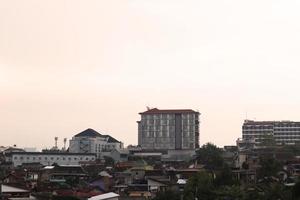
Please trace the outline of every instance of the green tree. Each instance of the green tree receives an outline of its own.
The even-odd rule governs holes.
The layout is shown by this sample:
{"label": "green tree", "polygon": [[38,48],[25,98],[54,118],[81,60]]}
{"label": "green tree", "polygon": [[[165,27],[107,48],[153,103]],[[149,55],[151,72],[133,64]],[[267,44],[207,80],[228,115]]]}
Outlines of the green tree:
{"label": "green tree", "polygon": [[292,194],[290,190],[283,185],[279,183],[272,183],[268,185],[269,186],[265,189],[264,198],[266,200],[292,200]]}
{"label": "green tree", "polygon": [[215,186],[231,186],[237,184],[237,182],[234,178],[234,177],[230,168],[227,164],[224,164],[222,169],[217,173],[216,172],[216,177],[214,181]]}
{"label": "green tree", "polygon": [[193,200],[196,198],[199,200],[213,200],[215,196],[214,194],[214,190],[213,179],[211,175],[206,172],[199,172],[199,173],[189,179],[185,187],[184,192],[184,199],[187,200]]}
{"label": "green tree", "polygon": [[261,167],[258,170],[258,177],[261,178],[266,177],[277,176],[277,174],[282,168],[282,164],[275,159],[273,158],[260,158],[260,159],[259,163]]}
{"label": "green tree", "polygon": [[169,190],[167,191],[161,191],[157,193],[155,198],[152,200],[180,200],[180,194],[176,192]]}
{"label": "green tree", "polygon": [[224,161],[222,157],[222,149],[219,148],[215,145],[211,143],[205,143],[196,153],[196,159],[202,164],[204,164],[207,168],[212,170],[214,169],[218,169],[222,168]]}
{"label": "green tree", "polygon": [[241,190],[240,186],[234,185],[232,186],[224,186],[217,188],[215,192],[216,196],[215,200],[238,200],[243,199],[244,195],[243,191]]}
{"label": "green tree", "polygon": [[295,185],[292,190],[292,195],[294,200],[300,200],[300,181],[298,181]]}

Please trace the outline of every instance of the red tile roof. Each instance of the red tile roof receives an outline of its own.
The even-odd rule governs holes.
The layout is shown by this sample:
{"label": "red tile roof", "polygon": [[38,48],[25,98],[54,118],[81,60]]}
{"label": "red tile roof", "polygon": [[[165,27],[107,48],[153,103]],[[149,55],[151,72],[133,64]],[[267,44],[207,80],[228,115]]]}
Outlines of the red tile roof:
{"label": "red tile roof", "polygon": [[138,113],[141,114],[174,114],[189,113],[200,113],[191,109],[166,109],[162,110],[155,108],[152,109],[150,109],[144,112]]}

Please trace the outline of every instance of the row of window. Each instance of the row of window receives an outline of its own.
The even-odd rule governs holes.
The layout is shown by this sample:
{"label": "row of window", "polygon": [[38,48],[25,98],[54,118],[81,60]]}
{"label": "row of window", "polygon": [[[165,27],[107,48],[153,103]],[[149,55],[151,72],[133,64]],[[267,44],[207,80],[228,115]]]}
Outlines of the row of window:
{"label": "row of window", "polygon": [[94,160],[94,159],[92,156],[91,158],[87,157],[84,159],[83,157],[77,158],[79,157],[45,157],[47,156],[43,157],[28,157],[18,156],[20,157],[14,156],[13,159],[16,160],[26,160],[24,159],[29,160],[49,160],[47,159],[52,160],[69,160],[69,161],[73,160],[77,161],[78,160],[86,160],[86,161],[90,160]]}
{"label": "row of window", "polygon": [[[143,131],[142,136],[145,137],[157,137],[170,138],[174,138],[175,136],[175,132],[169,131],[170,132],[165,131],[159,132],[161,131]],[[182,133],[182,137],[194,137],[194,135],[195,135],[193,131],[183,131]]]}
{"label": "row of window", "polygon": [[[154,115],[142,115],[141,118],[144,119],[175,119],[175,114],[158,114]],[[180,116],[184,119],[198,119],[198,115],[192,114],[183,114]]]}

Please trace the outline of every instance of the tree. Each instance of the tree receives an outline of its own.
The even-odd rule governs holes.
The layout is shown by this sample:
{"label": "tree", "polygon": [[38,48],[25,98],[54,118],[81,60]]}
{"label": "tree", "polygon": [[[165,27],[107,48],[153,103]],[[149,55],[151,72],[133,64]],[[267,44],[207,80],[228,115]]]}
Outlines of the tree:
{"label": "tree", "polygon": [[300,199],[300,181],[296,183],[292,190],[292,193],[293,199],[298,200]]}
{"label": "tree", "polygon": [[237,182],[238,181],[234,180],[232,172],[230,168],[227,164],[224,164],[222,169],[216,174],[216,177],[214,181],[214,185],[217,186],[231,186],[236,184]]}
{"label": "tree", "polygon": [[281,170],[282,166],[278,161],[273,158],[269,157],[271,158],[260,158],[260,159],[259,163],[261,167],[258,170],[258,177],[261,178],[266,177],[277,176],[277,173]]}
{"label": "tree", "polygon": [[180,200],[180,194],[170,190],[166,191],[161,191],[157,193],[155,198],[152,200]]}
{"label": "tree", "polygon": [[279,183],[272,183],[268,185],[269,186],[265,189],[264,198],[266,200],[292,200],[292,194],[290,190],[286,188],[285,187],[285,186]]}
{"label": "tree", "polygon": [[196,198],[199,200],[213,200],[215,195],[214,194],[214,190],[213,179],[211,175],[206,172],[199,172],[199,173],[189,179],[185,187],[184,192],[184,199],[187,200],[193,200]]}
{"label": "tree", "polygon": [[218,169],[222,168],[224,161],[222,157],[222,149],[219,148],[215,145],[211,143],[205,143],[196,153],[196,158],[200,163],[205,165],[207,168],[211,170]]}
{"label": "tree", "polygon": [[241,190],[240,186],[234,185],[232,186],[223,186],[217,189],[216,188],[215,194],[216,192],[216,196],[215,200],[238,200],[243,199],[244,195],[243,191]]}

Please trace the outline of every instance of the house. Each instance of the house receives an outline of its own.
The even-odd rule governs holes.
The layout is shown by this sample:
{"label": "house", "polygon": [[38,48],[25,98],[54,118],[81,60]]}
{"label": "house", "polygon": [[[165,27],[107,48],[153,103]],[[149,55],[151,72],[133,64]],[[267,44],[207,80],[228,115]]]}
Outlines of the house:
{"label": "house", "polygon": [[66,165],[53,165],[51,166],[47,166],[42,169],[39,178],[39,182],[65,182],[69,181],[73,183],[75,183],[83,179],[87,179],[88,175],[87,174],[80,165],[72,165],[74,166]]}
{"label": "house", "polygon": [[105,171],[101,171],[103,172],[100,172],[98,177],[95,178],[90,181],[89,185],[98,189],[102,191],[102,192],[106,192],[111,191],[112,186],[114,181],[112,176],[108,173]]}

